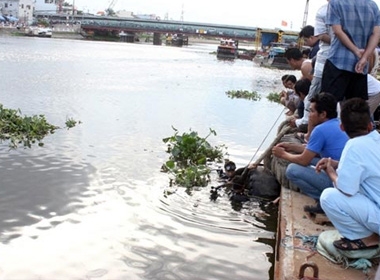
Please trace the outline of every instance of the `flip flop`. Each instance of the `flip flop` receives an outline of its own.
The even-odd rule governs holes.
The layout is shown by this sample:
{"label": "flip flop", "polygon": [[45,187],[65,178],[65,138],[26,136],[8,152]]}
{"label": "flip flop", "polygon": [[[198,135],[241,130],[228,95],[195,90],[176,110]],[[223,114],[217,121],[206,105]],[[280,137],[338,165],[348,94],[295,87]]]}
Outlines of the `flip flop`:
{"label": "flip flop", "polygon": [[350,240],[346,238],[342,238],[339,240],[337,240],[333,242],[334,247],[335,247],[340,250],[346,251],[361,250],[376,249],[380,246],[376,245],[367,246],[361,239],[351,240]]}
{"label": "flip flop", "polygon": [[302,144],[306,144],[307,142],[305,138],[305,134],[300,132],[296,132],[294,135],[296,139],[298,139],[301,143]]}

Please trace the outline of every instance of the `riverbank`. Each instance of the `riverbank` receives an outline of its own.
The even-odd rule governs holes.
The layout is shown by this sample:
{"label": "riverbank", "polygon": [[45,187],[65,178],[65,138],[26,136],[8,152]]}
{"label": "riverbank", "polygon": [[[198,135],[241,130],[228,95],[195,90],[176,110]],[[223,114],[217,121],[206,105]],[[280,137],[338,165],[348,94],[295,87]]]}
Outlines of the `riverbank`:
{"label": "riverbank", "polygon": [[[316,202],[311,198],[300,193],[297,188],[288,181],[285,175],[285,172],[288,162],[269,155],[266,159],[271,162],[264,163],[266,166],[270,166],[271,171],[275,174],[276,178],[282,186],[281,191],[276,242],[275,272],[274,279],[282,280],[301,279],[301,267],[305,266],[310,267],[305,271],[304,276],[313,276],[312,268],[314,267],[315,277],[309,279],[340,280],[366,280],[375,279],[376,271],[378,267],[378,259],[371,259],[372,265],[367,271],[357,269],[344,267],[348,263],[334,263],[326,258],[318,251],[313,242],[316,242],[321,233],[336,230],[325,215],[319,214],[311,216],[303,210],[304,205],[312,205]],[[279,133],[278,142],[293,142],[300,143],[289,130],[283,134]],[[276,139],[272,145],[277,144]]]}
{"label": "riverbank", "polygon": [[[90,40],[83,37],[80,33],[80,25],[57,25],[53,27],[53,34],[51,38],[56,39],[63,39],[84,40]],[[220,41],[220,38],[216,38],[196,36],[189,36],[189,44],[212,44],[219,45]],[[15,27],[0,27],[0,36],[24,36],[24,29],[19,29]],[[241,47],[253,49],[253,42],[241,41],[240,44]],[[149,39],[146,43],[145,40],[141,40],[137,43],[144,44],[152,44],[153,39]],[[164,45],[164,39],[163,42]]]}

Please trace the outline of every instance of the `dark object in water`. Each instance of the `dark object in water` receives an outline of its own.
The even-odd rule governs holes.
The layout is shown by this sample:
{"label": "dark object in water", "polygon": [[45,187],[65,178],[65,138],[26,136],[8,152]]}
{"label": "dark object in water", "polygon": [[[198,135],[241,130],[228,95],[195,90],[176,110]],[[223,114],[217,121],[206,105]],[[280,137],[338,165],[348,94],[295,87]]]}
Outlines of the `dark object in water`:
{"label": "dark object in water", "polygon": [[280,194],[280,189],[281,191],[280,185],[273,174],[268,170],[262,167],[258,167],[257,169],[252,169],[249,173],[247,186],[249,195],[258,197],[267,198],[277,198]]}
{"label": "dark object in water", "polygon": [[260,166],[255,169],[250,169],[250,170],[243,168],[236,170],[236,174],[231,181],[221,185],[216,188],[212,187],[211,192],[210,199],[214,201],[219,197],[218,191],[223,187],[230,187],[229,196],[231,201],[236,201],[243,202],[248,201],[250,197],[255,197],[271,199],[277,198],[280,194],[280,185],[273,174],[268,170],[261,166]]}

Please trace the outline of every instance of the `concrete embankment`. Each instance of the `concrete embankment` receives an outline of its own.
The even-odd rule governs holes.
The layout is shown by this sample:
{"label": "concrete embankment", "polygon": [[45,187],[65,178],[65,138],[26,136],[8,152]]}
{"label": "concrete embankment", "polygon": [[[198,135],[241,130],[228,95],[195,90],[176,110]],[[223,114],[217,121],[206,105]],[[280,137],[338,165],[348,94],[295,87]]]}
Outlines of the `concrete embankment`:
{"label": "concrete embankment", "polygon": [[301,143],[298,139],[294,137],[294,130],[286,127],[283,127],[274,141],[268,151],[266,158],[264,160],[264,166],[268,166],[282,186],[280,199],[278,225],[276,244],[275,270],[274,279],[279,280],[290,280],[304,278],[300,277],[301,267],[309,266],[307,274],[312,276],[312,267],[318,268],[317,278],[306,278],[309,279],[339,280],[366,279],[373,279],[378,266],[375,261],[372,267],[366,271],[366,275],[362,270],[351,268],[344,268],[344,264],[336,264],[327,259],[308,243],[303,243],[308,237],[319,236],[322,232],[334,230],[335,229],[326,216],[321,214],[315,215],[307,214],[303,209],[303,205],[314,205],[315,201],[311,198],[300,193],[297,187],[288,180],[285,175],[286,166],[290,163],[284,160],[274,157],[270,154],[271,147],[279,142],[288,142]]}

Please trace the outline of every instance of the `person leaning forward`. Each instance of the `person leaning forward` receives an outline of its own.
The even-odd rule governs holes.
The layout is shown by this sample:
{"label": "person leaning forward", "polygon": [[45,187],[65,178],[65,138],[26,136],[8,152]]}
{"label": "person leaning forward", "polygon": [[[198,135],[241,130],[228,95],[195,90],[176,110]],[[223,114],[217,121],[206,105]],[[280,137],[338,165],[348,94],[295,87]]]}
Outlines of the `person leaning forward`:
{"label": "person leaning forward", "polygon": [[337,102],[334,96],[328,93],[319,93],[311,99],[309,121],[315,126],[306,145],[295,143],[284,142],[276,145],[272,150],[272,154],[277,157],[287,160],[290,162],[286,169],[285,177],[299,188],[302,193],[316,200],[317,206],[305,206],[304,210],[308,212],[319,213],[323,213],[319,203],[319,199],[322,192],[325,188],[333,187],[332,181],[325,172],[315,173],[315,166],[321,157],[330,157],[335,160],[339,160],[343,149],[349,137],[340,129],[340,123],[337,117]]}
{"label": "person leaning forward", "polygon": [[333,182],[334,188],[325,189],[322,193],[320,200],[321,205],[327,216],[342,236],[343,238],[333,242],[333,245],[340,250],[354,250],[378,248],[380,229],[380,174],[379,170],[380,162],[380,134],[375,130],[373,130],[368,104],[363,100],[359,98],[354,98],[344,102],[341,111],[341,116],[342,128],[350,138],[344,148],[341,158],[339,162],[328,158],[324,158],[319,161],[316,167],[317,172],[325,171]]}

